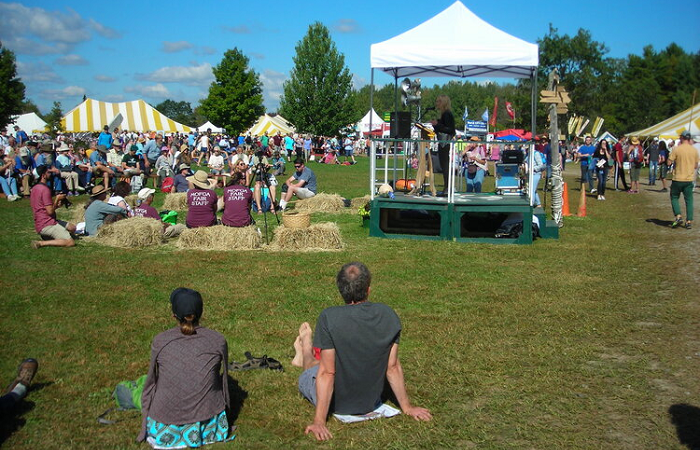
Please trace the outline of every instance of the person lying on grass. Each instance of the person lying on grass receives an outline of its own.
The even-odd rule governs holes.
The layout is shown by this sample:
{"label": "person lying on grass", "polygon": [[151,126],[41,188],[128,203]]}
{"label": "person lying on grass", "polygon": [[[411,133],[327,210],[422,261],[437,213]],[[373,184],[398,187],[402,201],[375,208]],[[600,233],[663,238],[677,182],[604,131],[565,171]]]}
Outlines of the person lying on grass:
{"label": "person lying on grass", "polygon": [[[310,325],[306,322],[301,325],[294,346],[296,353],[291,365],[305,368],[298,381],[300,393],[316,407],[313,423],[306,427],[305,434],[313,433],[317,440],[328,440],[333,437],[326,425],[326,419],[333,403],[333,413],[359,415],[369,413],[382,404],[382,397],[385,381],[388,381],[402,412],[418,420],[428,421],[433,418],[429,410],[411,404],[406,391],[402,367],[398,358],[398,346],[401,329],[401,323],[395,312],[387,305],[369,302],[371,275],[367,267],[359,262],[350,262],[341,268],[336,278],[337,285],[346,305],[326,308],[319,316],[313,338]],[[316,349],[320,349],[320,359],[315,358]]]}

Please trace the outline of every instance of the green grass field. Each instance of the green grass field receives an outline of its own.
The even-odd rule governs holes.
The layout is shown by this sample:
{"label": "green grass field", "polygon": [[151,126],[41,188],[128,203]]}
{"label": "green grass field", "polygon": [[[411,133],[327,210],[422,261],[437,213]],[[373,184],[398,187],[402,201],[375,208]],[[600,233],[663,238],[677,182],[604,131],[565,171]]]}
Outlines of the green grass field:
{"label": "green grass field", "polygon": [[[605,203],[588,198],[588,218],[567,218],[559,240],[538,240],[531,246],[470,244],[369,238],[357,214],[316,214],[311,221],[337,221],[346,245],[343,251],[323,253],[223,252],[177,251],[172,245],[142,250],[120,250],[82,241],[74,248],[31,250],[29,241],[36,239],[28,200],[0,203],[0,237],[2,272],[0,379],[10,382],[21,359],[31,356],[41,361],[35,383],[17,415],[0,425],[4,447],[20,449],[135,448],[141,415],[131,412],[114,414],[121,422],[110,426],[98,425],[95,417],[114,403],[109,396],[117,383],[146,373],[151,339],[174,324],[169,308],[169,292],[182,285],[201,291],[205,301],[203,324],[226,335],[232,360],[242,361],[244,351],[268,355],[285,362],[285,372],[259,371],[232,373],[239,385],[238,436],[234,442],[212,448],[266,448],[489,449],[683,449],[682,439],[699,439],[697,430],[677,432],[672,419],[682,424],[698,417],[700,402],[700,337],[698,296],[698,230],[668,230],[662,221],[672,218],[667,196],[642,183],[642,195],[609,192]],[[434,421],[422,424],[404,416],[355,425],[329,420],[334,440],[322,445],[302,433],[313,417],[313,408],[297,394],[296,382],[301,370],[289,365],[299,322],[314,321],[324,307],[341,303],[333,280],[340,265],[351,260],[364,261],[373,273],[372,299],[392,306],[404,322],[400,354],[412,403],[432,409]],[[362,157],[356,167],[311,165],[318,175],[320,191],[356,198],[368,193],[368,160]],[[570,188],[571,210],[576,211],[580,191]],[[572,187],[578,167],[570,164],[566,176]]]}

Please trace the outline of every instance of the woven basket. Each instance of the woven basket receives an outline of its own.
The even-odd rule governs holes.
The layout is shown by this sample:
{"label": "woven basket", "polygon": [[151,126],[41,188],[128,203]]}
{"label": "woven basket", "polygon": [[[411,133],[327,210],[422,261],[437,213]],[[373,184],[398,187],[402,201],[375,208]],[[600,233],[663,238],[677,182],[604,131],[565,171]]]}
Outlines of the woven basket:
{"label": "woven basket", "polygon": [[286,228],[305,228],[309,227],[310,223],[310,215],[306,213],[293,212],[283,214],[283,223]]}

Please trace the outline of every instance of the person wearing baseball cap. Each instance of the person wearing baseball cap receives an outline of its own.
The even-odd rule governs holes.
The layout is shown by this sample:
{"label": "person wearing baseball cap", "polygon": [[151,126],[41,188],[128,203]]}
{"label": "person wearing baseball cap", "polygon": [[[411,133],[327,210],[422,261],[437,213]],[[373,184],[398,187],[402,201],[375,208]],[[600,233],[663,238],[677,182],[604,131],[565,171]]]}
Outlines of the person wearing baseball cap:
{"label": "person wearing baseball cap", "polygon": [[142,396],[142,427],[136,441],[147,441],[155,448],[169,448],[173,442],[188,442],[192,437],[192,430],[212,430],[205,439],[207,443],[222,442],[233,439],[233,428],[229,426],[227,411],[232,411],[228,387],[228,346],[224,336],[216,331],[200,326],[200,322],[203,312],[203,300],[200,293],[191,289],[181,287],[174,290],[170,296],[172,315],[177,322],[176,326],[157,335],[152,341],[150,365]]}
{"label": "person wearing baseball cap", "polygon": [[[700,161],[700,157],[697,151],[691,143],[691,132],[685,131],[680,134],[680,143],[673,151],[670,155],[667,161],[668,165],[674,164],[670,194],[673,213],[675,217],[671,225],[672,228],[677,228],[683,226],[687,229],[692,229],[693,213],[693,186]],[[679,200],[682,192],[685,201],[686,211],[686,218],[683,222]]]}

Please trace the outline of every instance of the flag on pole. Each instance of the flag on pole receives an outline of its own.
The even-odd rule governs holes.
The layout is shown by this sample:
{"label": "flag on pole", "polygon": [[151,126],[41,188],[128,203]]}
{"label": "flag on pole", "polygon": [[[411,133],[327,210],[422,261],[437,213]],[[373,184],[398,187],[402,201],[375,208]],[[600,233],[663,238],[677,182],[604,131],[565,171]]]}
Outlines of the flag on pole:
{"label": "flag on pole", "polygon": [[513,121],[515,118],[515,113],[511,103],[507,101],[506,102],[506,109],[509,116]]}
{"label": "flag on pole", "polygon": [[491,126],[495,127],[497,119],[498,105],[498,97],[495,97],[493,113],[490,124]]}
{"label": "flag on pole", "polygon": [[487,107],[481,117],[484,122],[488,122],[489,120],[489,116],[488,109]]}

